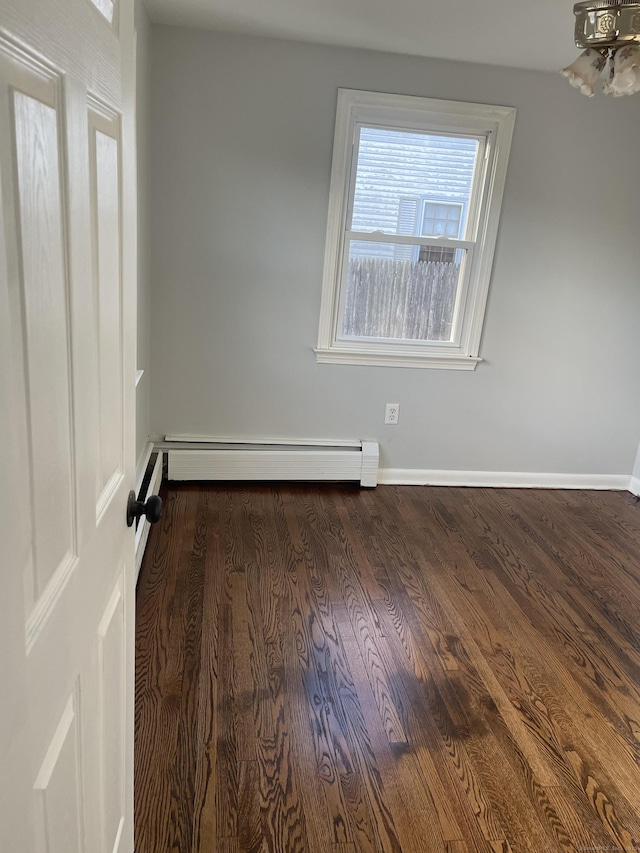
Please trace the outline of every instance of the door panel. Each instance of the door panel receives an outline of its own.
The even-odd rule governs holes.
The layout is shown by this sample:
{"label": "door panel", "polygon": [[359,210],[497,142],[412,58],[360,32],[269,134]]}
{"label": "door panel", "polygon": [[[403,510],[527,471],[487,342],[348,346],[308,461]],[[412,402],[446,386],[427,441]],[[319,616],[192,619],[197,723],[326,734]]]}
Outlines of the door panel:
{"label": "door panel", "polygon": [[75,690],[67,703],[37,777],[34,787],[38,796],[38,824],[39,850],[43,853],[85,853],[84,841],[82,792],[80,752],[80,736],[76,710],[77,694]]}
{"label": "door panel", "polygon": [[102,725],[101,737],[102,747],[102,788],[104,823],[105,853],[111,853],[117,849],[124,822],[124,785],[110,785],[110,780],[124,780],[124,756],[125,719],[122,713],[123,701],[126,689],[125,680],[125,613],[121,579],[119,579],[99,626],[99,672],[101,692],[100,698]]}
{"label": "door panel", "polygon": [[134,484],[136,239],[133,29],[133,0],[119,2],[113,22],[88,0],[3,0],[0,58],[0,426],[10,445],[0,462],[4,504],[1,509],[0,612],[0,853],[133,853],[133,609],[135,586],[134,530],[125,524],[127,493]]}
{"label": "door panel", "polygon": [[97,484],[96,516],[98,521],[122,479],[123,434],[122,429],[122,335],[120,253],[121,213],[119,167],[119,116],[93,98],[94,108],[89,111],[90,161],[92,184],[91,211],[94,278],[96,290],[98,358],[99,420],[98,439],[99,473]]}
{"label": "door panel", "polygon": [[23,489],[27,491],[25,519],[24,570],[26,628],[29,645],[72,570],[76,555],[75,531],[72,411],[69,314],[69,284],[66,262],[66,236],[60,143],[59,80],[56,74],[22,51],[13,50],[1,57],[2,70],[9,85],[5,102],[7,137],[2,142],[13,151],[12,169],[6,176],[6,198],[13,200],[16,290],[12,319],[21,344],[22,362],[16,365],[23,375],[25,436],[27,443]]}

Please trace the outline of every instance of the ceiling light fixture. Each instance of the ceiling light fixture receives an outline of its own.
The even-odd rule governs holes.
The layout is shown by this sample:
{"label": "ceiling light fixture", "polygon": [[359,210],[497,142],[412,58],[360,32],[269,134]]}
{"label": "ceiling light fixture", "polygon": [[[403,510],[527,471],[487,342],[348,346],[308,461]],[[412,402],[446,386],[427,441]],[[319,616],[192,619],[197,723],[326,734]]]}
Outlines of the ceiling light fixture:
{"label": "ceiling light fixture", "polygon": [[574,13],[576,17],[575,32],[576,47],[585,48],[584,52],[570,65],[560,72],[569,80],[570,84],[587,96],[592,97],[597,83],[608,62],[609,68],[603,88],[604,93],[615,97],[633,94],[640,91],[640,2],[625,0],[615,3],[604,0],[590,0],[574,4]]}

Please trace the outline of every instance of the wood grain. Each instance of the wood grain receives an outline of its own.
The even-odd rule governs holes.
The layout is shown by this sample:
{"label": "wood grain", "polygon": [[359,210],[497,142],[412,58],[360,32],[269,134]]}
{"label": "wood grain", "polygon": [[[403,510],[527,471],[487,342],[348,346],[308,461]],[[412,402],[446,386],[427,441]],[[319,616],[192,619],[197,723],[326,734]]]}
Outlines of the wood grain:
{"label": "wood grain", "polygon": [[371,492],[346,486],[209,484],[168,487],[164,519],[152,533],[140,576],[137,606],[136,790],[136,853],[326,853],[548,853],[594,849],[632,850],[640,844],[640,510],[626,494],[382,486]]}

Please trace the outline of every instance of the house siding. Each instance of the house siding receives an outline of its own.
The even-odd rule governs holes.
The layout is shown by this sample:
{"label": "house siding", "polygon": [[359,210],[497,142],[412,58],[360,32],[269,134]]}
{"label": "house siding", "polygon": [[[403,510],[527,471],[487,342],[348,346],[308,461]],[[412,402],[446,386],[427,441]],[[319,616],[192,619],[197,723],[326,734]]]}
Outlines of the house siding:
{"label": "house siding", "polygon": [[[464,203],[463,224],[471,189],[478,146],[477,139],[361,127],[351,230],[364,232],[379,231],[394,234],[410,235],[415,233],[419,201],[425,199]],[[389,243],[353,243],[350,252],[352,257],[365,257],[398,258],[398,248]]]}

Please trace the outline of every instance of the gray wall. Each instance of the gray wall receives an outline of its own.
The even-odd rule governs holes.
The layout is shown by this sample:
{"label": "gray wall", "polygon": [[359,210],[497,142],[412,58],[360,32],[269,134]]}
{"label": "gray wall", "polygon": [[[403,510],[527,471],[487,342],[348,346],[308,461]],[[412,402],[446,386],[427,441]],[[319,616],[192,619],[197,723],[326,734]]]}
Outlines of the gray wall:
{"label": "gray wall", "polygon": [[150,264],[149,209],[150,83],[150,50],[151,26],[142,0],[135,0],[135,25],[137,34],[136,89],[137,129],[138,203],[138,318],[137,365],[146,372],[136,390],[136,458],[139,463],[144,453],[150,429]]}
{"label": "gray wall", "polygon": [[[380,439],[383,467],[465,470],[628,474],[632,469],[640,434],[636,333],[640,308],[639,194],[637,184],[638,99],[583,98],[557,75],[154,26],[152,44],[151,212],[152,220],[152,429],[156,432],[242,436],[367,437]],[[518,112],[481,352],[484,362],[473,372],[316,364],[315,356],[337,87],[400,93],[517,106]],[[384,403],[400,402],[400,425],[383,426]]]}

